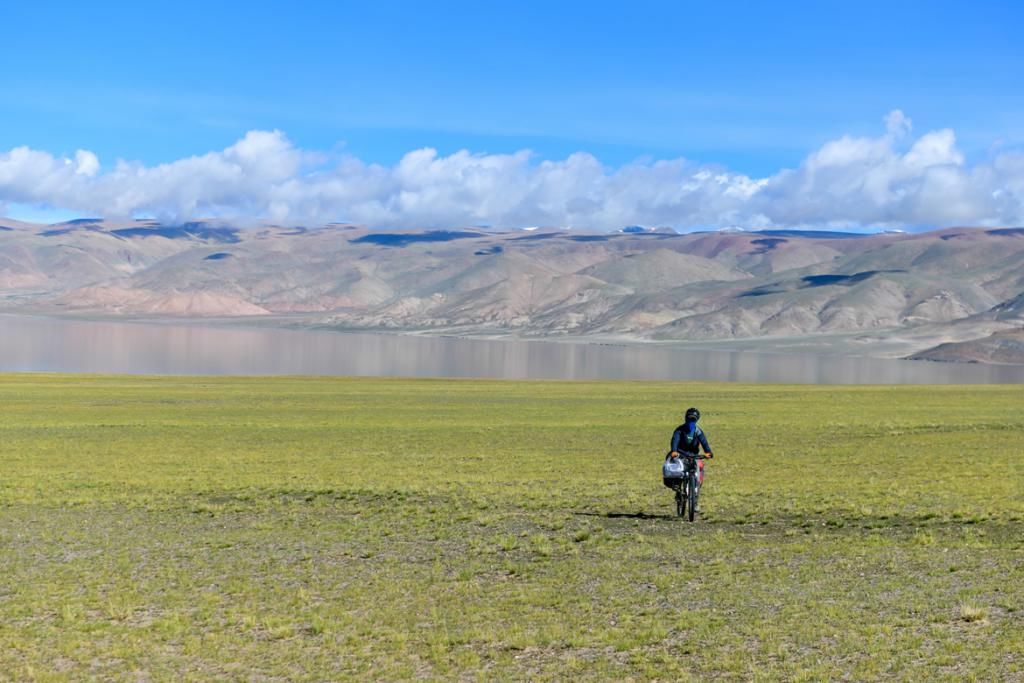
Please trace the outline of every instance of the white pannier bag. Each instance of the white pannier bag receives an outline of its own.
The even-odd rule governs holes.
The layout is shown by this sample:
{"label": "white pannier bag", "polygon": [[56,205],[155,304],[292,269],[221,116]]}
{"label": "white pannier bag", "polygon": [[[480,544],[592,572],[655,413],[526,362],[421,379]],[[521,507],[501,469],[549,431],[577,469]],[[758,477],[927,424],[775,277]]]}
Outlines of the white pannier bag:
{"label": "white pannier bag", "polygon": [[663,466],[663,479],[681,479],[684,475],[684,465],[681,458],[671,458],[666,460]]}

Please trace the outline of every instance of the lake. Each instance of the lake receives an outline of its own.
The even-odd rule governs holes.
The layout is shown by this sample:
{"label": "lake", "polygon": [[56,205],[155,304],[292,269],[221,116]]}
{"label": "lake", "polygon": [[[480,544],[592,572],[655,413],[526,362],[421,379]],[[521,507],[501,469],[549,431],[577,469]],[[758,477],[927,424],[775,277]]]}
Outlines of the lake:
{"label": "lake", "polygon": [[660,345],[628,345],[478,340],[391,334],[350,333],[174,323],[147,323],[74,320],[0,314],[0,371],[191,375],[319,375],[594,380],[698,380],[766,383],[871,384],[1024,383],[1024,367],[873,359],[805,354],[766,354],[738,351],[697,350]]}

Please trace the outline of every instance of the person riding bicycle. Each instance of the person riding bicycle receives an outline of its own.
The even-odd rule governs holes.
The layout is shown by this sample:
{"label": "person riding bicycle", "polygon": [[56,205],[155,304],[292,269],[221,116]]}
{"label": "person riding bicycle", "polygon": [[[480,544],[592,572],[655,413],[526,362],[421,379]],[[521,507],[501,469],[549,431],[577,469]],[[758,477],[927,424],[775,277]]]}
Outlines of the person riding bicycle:
{"label": "person riding bicycle", "polygon": [[[683,424],[678,426],[673,433],[671,442],[670,453],[666,456],[666,460],[679,457],[681,453],[692,454],[699,454],[702,447],[707,459],[714,457],[704,432],[696,425],[700,418],[700,412],[695,406],[686,410]],[[704,478],[704,460],[698,460],[698,487],[702,485]]]}

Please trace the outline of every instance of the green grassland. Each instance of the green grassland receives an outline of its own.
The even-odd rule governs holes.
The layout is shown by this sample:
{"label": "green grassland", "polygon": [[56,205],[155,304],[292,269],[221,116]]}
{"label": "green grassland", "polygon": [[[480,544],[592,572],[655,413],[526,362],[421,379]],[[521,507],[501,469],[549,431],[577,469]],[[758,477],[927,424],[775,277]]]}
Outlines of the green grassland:
{"label": "green grassland", "polygon": [[[0,680],[337,680],[341,679],[588,680],[1023,680],[1024,671],[1024,387],[800,387],[734,384],[535,382],[308,378],[184,378],[0,375]],[[702,517],[692,524],[673,517],[671,493],[660,484],[660,461],[683,408],[699,404],[717,458],[709,463]]]}

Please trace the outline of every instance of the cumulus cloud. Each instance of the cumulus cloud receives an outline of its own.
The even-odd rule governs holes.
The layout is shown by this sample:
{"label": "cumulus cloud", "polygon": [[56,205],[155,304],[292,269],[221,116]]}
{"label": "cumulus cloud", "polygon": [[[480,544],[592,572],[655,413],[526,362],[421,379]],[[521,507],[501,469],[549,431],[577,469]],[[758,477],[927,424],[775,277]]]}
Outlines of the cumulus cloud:
{"label": "cumulus cloud", "polygon": [[913,139],[911,120],[897,109],[884,117],[885,130],[877,137],[841,137],[811,152],[800,165],[761,179],[681,159],[638,162],[610,169],[591,154],[580,152],[561,160],[538,160],[528,150],[509,154],[475,154],[464,150],[444,157],[431,148],[411,151],[393,166],[369,164],[350,156],[325,164],[323,156],[296,148],[281,131],[253,131],[227,149],[155,166],[119,161],[106,170],[94,153],[80,149],[71,160],[21,146],[0,154],[0,203],[43,205],[113,218],[149,215],[172,221],[213,216],[236,221],[264,218],[278,221],[320,223],[344,220],[376,227],[445,227],[480,224],[506,227],[552,225],[612,229],[631,224],[666,225],[680,229],[721,226],[885,226],[975,224],[1019,224],[1024,222],[1024,154],[996,150],[989,159],[970,166],[958,149],[953,130],[930,131]]}
{"label": "cumulus cloud", "polygon": [[77,174],[84,175],[88,177],[94,177],[100,169],[98,157],[92,152],[85,150],[79,150],[76,152],[75,165]]}

